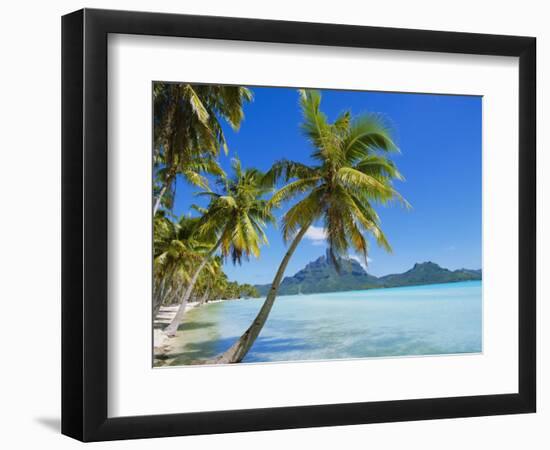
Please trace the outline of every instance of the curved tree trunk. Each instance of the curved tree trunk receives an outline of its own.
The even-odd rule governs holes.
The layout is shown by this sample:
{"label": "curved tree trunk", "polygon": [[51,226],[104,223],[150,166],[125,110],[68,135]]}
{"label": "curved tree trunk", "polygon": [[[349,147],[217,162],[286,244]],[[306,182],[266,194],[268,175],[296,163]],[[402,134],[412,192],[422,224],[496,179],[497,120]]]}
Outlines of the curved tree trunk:
{"label": "curved tree trunk", "polygon": [[207,287],[200,301],[199,306],[201,306],[206,303],[209,295],[209,288]]}
{"label": "curved tree trunk", "polygon": [[162,199],[167,189],[168,183],[166,183],[162,188],[158,196],[155,201],[155,203],[153,209],[153,215],[154,217],[156,213],[160,207]]}
{"label": "curved tree trunk", "polygon": [[235,344],[224,353],[209,362],[220,364],[235,363],[241,362],[251,348],[262,329],[269,315],[277,295],[277,292],[282,281],[286,268],[294,252],[310,225],[306,224],[298,233],[292,242],[283,259],[275,276],[265,301],[253,322]]}
{"label": "curved tree trunk", "polygon": [[178,328],[184,315],[186,306],[188,301],[191,296],[192,292],[201,272],[210,258],[218,249],[221,244],[221,238],[204,258],[201,262],[190,281],[181,300],[181,302],[177,312],[175,316],[164,332],[167,336],[171,337],[175,336]]}
{"label": "curved tree trunk", "polygon": [[[172,136],[170,141],[173,141],[173,137],[174,133],[172,124],[176,110],[177,102],[171,94],[170,96],[169,105],[166,111],[166,114],[163,119],[161,125],[160,129],[168,129],[167,135],[168,134]],[[153,217],[160,207],[162,199],[166,191],[171,184],[175,176],[175,172],[171,177],[169,176],[155,201],[153,208]],[[160,142],[156,141],[155,140],[154,151],[160,146]],[[161,150],[157,150],[155,156],[158,156],[158,152]]]}
{"label": "curved tree trunk", "polygon": [[152,316],[154,321],[159,312],[164,300],[166,291],[164,288],[165,281],[163,280],[155,289],[154,293],[153,304],[153,314]]}
{"label": "curved tree trunk", "polygon": [[155,200],[155,203],[153,209],[153,217],[155,216],[157,212],[161,205],[162,200],[168,189],[172,184],[173,183],[176,176],[176,174],[175,170],[171,169],[162,188],[157,197]]}
{"label": "curved tree trunk", "polygon": [[173,275],[174,271],[173,269],[169,274],[165,275],[159,283],[153,286],[153,321],[155,320],[162,306],[166,301],[169,297],[173,295],[173,289],[171,283],[167,284],[167,280]]}
{"label": "curved tree trunk", "polygon": [[164,289],[165,280],[164,278],[159,282],[154,282],[153,287],[153,312],[152,316],[153,320],[154,321],[159,311],[162,304],[162,292]]}

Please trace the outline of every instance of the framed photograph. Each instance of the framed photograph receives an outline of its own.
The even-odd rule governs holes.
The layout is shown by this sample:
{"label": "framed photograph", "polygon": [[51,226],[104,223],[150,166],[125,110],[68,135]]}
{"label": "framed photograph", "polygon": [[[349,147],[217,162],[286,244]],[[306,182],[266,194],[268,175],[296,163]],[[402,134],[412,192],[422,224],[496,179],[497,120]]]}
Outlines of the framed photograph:
{"label": "framed photograph", "polygon": [[536,155],[536,39],[524,37],[85,9],[62,17],[62,206],[62,433],[83,441],[94,441],[535,412],[536,398]]}

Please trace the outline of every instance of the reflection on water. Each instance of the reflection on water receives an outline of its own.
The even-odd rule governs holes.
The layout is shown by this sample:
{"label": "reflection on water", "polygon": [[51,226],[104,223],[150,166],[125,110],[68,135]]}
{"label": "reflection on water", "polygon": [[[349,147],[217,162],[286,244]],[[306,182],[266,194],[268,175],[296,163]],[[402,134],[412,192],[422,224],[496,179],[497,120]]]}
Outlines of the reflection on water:
{"label": "reflection on water", "polygon": [[[481,282],[474,281],[425,286],[278,297],[268,320],[259,337],[243,362],[263,362],[392,356],[477,353],[482,351],[482,313]],[[187,364],[194,360],[212,357],[228,349],[250,324],[263,303],[263,299],[240,300],[211,304],[189,311],[174,342],[173,349],[160,364],[180,365]]]}

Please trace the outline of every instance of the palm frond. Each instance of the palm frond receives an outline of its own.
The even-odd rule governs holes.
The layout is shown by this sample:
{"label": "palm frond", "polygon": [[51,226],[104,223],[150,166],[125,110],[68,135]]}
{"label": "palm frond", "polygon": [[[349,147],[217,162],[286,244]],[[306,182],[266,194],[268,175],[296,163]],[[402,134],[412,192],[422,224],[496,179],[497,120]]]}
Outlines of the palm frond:
{"label": "palm frond", "polygon": [[299,179],[290,183],[285,185],[273,194],[268,203],[274,207],[279,207],[281,203],[290,199],[295,196],[305,192],[312,189],[317,185],[319,181],[319,177],[315,177],[311,178]]}
{"label": "palm frond", "polygon": [[336,177],[340,183],[350,189],[354,190],[360,190],[371,193],[373,198],[384,200],[388,200],[392,198],[394,194],[394,190],[386,184],[381,182],[375,178],[360,171],[352,167],[343,167],[338,170]]}
{"label": "palm frond", "polygon": [[207,110],[205,106],[201,100],[199,96],[194,89],[192,85],[188,84],[182,87],[183,92],[185,97],[187,97],[194,113],[198,119],[203,125],[208,126],[208,122],[210,115]]}
{"label": "palm frond", "polygon": [[283,217],[282,226],[283,239],[287,242],[292,239],[297,231],[304,226],[317,220],[323,214],[323,201],[322,203],[323,191],[320,189],[315,189],[305,198],[297,203],[288,210]]}
{"label": "palm frond", "polygon": [[204,189],[208,189],[209,188],[208,181],[205,177],[196,172],[192,170],[189,169],[187,170],[182,171],[182,176],[190,183],[196,186],[200,187]]}
{"label": "palm frond", "polygon": [[399,150],[397,146],[392,139],[391,134],[391,128],[380,114],[365,114],[352,121],[350,129],[342,144],[344,154],[348,163],[352,163],[367,156],[373,152],[379,150],[387,152],[398,152]]}
{"label": "palm frond", "polygon": [[394,162],[380,155],[371,154],[364,157],[355,164],[354,168],[366,174],[377,178],[396,179],[401,181],[405,180],[403,176],[399,171]]}
{"label": "palm frond", "polygon": [[317,171],[315,167],[308,166],[302,163],[286,160],[279,160],[273,164],[269,171],[265,175],[263,179],[265,185],[269,186],[273,186],[279,181],[287,182],[294,178],[311,178],[317,175]]}
{"label": "palm frond", "polygon": [[317,90],[302,89],[299,90],[300,98],[300,105],[302,112],[303,120],[301,124],[301,130],[310,141],[315,148],[320,149],[325,149],[326,140],[330,135],[330,127],[326,116],[320,109],[321,95]]}

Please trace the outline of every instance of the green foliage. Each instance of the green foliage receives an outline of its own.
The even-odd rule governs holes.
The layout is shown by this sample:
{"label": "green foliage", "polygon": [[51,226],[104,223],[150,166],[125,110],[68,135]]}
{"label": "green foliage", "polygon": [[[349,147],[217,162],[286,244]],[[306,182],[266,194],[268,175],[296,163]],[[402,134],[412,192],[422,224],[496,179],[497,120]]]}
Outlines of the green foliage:
{"label": "green foliage", "polygon": [[[191,277],[203,259],[215,244],[216,234],[206,235],[197,231],[202,219],[183,216],[176,222],[169,219],[161,212],[156,215],[154,222],[154,292],[155,303],[160,306],[179,302],[181,296]],[[201,273],[193,291],[195,301],[207,302],[211,300],[247,298],[260,296],[257,290],[253,285],[229,281],[222,269],[223,263],[221,256],[214,256],[208,260],[205,268]]]}
{"label": "green foliage", "polygon": [[[219,176],[216,184],[219,188],[218,192],[207,190],[196,194],[209,197],[210,202],[207,208],[194,207],[202,216],[195,218],[182,216],[177,223],[169,219],[163,211],[156,213],[154,223],[154,288],[155,306],[177,302],[189,286],[195,298],[204,301],[217,298],[225,299],[230,298],[257,297],[258,293],[253,286],[229,282],[221,269],[224,258],[231,257],[234,263],[249,255],[259,256],[261,245],[268,242],[264,230],[268,222],[275,223],[268,201],[262,197],[272,189],[266,186],[263,173],[254,169],[243,169],[239,160],[235,159],[233,163],[233,172],[230,177]],[[214,256],[219,248],[222,256]],[[201,270],[202,261],[206,261],[205,267]]]}
{"label": "green foliage", "polygon": [[430,284],[453,282],[476,280],[482,280],[482,275],[481,270],[460,269],[453,271],[440,267],[437,263],[430,262],[419,263],[415,264],[413,268],[401,274],[397,274],[387,275],[379,278],[379,284],[383,287],[393,287]]}
{"label": "green foliage", "polygon": [[[189,283],[191,275],[197,266],[208,253],[215,241],[215,235],[197,235],[196,231],[198,223],[198,219],[182,216],[179,221],[175,222],[166,217],[164,212],[155,214],[153,230],[153,292],[156,306],[164,304],[175,302],[181,294],[184,286]],[[207,262],[204,273],[213,273],[219,265],[218,261],[212,260]]]}
{"label": "green foliage", "polygon": [[[285,278],[279,287],[279,295],[289,295],[348,291],[430,284],[476,280],[481,280],[481,270],[474,270],[462,269],[451,271],[431,262],[417,264],[410,270],[401,274],[396,274],[379,277],[368,274],[357,261],[347,258],[339,258],[340,272],[337,271],[328,254],[308,264],[294,275]],[[256,287],[261,295],[266,295],[271,285],[257,285]]]}
{"label": "green foliage", "polygon": [[226,300],[245,298],[256,298],[260,296],[260,295],[256,287],[249,284],[240,284],[234,281],[228,281],[224,284],[222,284],[222,288],[219,292],[216,298]]}
{"label": "green foliage", "polygon": [[230,124],[234,129],[238,129],[244,117],[242,104],[252,100],[252,94],[247,88],[236,86],[206,85],[195,84],[155,82],[153,88],[154,128],[153,146],[155,181],[155,198],[162,198],[162,206],[169,209],[172,207],[174,194],[173,187],[176,176],[180,175],[191,184],[204,188],[209,187],[205,174],[223,176],[223,172],[216,161],[221,148],[227,153],[227,144],[220,121],[223,120]]}
{"label": "green foliage", "polygon": [[227,276],[222,269],[222,258],[218,256],[213,258],[216,262],[215,266],[215,270],[203,271],[199,280],[194,290],[195,300],[206,302],[213,300],[222,300],[259,297],[259,293],[255,286],[248,284],[240,284],[236,282],[228,280]]}
{"label": "green foliage", "polygon": [[261,244],[268,244],[264,229],[268,223],[275,223],[275,219],[271,211],[271,204],[263,197],[272,190],[265,183],[265,175],[257,169],[243,169],[239,160],[234,158],[232,165],[233,173],[230,177],[220,178],[217,184],[219,188],[218,192],[207,190],[196,195],[206,196],[211,199],[200,221],[198,229],[199,234],[214,234],[218,236],[221,242],[221,253],[224,258],[230,257],[234,263],[240,263],[243,257],[247,258],[251,255],[259,257]]}
{"label": "green foliage", "polygon": [[384,204],[396,200],[406,207],[410,206],[393,187],[393,179],[404,179],[387,155],[399,151],[391,136],[391,129],[379,115],[366,114],[353,118],[349,112],[343,112],[332,124],[320,109],[321,97],[320,92],[309,90],[300,90],[300,105],[303,117],[302,131],[312,145],[312,158],[318,162],[313,167],[287,160],[276,162],[265,178],[271,181],[283,180],[284,184],[273,196],[270,202],[276,208],[284,202],[297,198],[299,200],[284,214],[282,228],[285,241],[291,240],[299,230],[319,220],[323,221],[329,247],[329,256],[338,271],[340,256],[345,256],[351,247],[367,260],[368,246],[366,235],[371,235],[382,248],[391,251],[390,245],[380,226],[380,220],[373,207],[373,203]]}
{"label": "green foliage", "polygon": [[260,296],[259,292],[255,286],[246,283],[241,285],[239,290],[241,298],[242,297],[246,297],[255,298],[260,297]]}
{"label": "green foliage", "polygon": [[[359,263],[355,260],[340,258],[338,262],[339,272],[331,261],[331,257],[328,253],[311,262],[293,276],[285,277],[279,288],[278,295],[288,295],[305,294],[323,292],[334,292],[350,290],[358,290],[367,289],[376,285],[376,278],[366,273]],[[256,286],[261,294],[266,295],[271,285],[260,285]]]}

